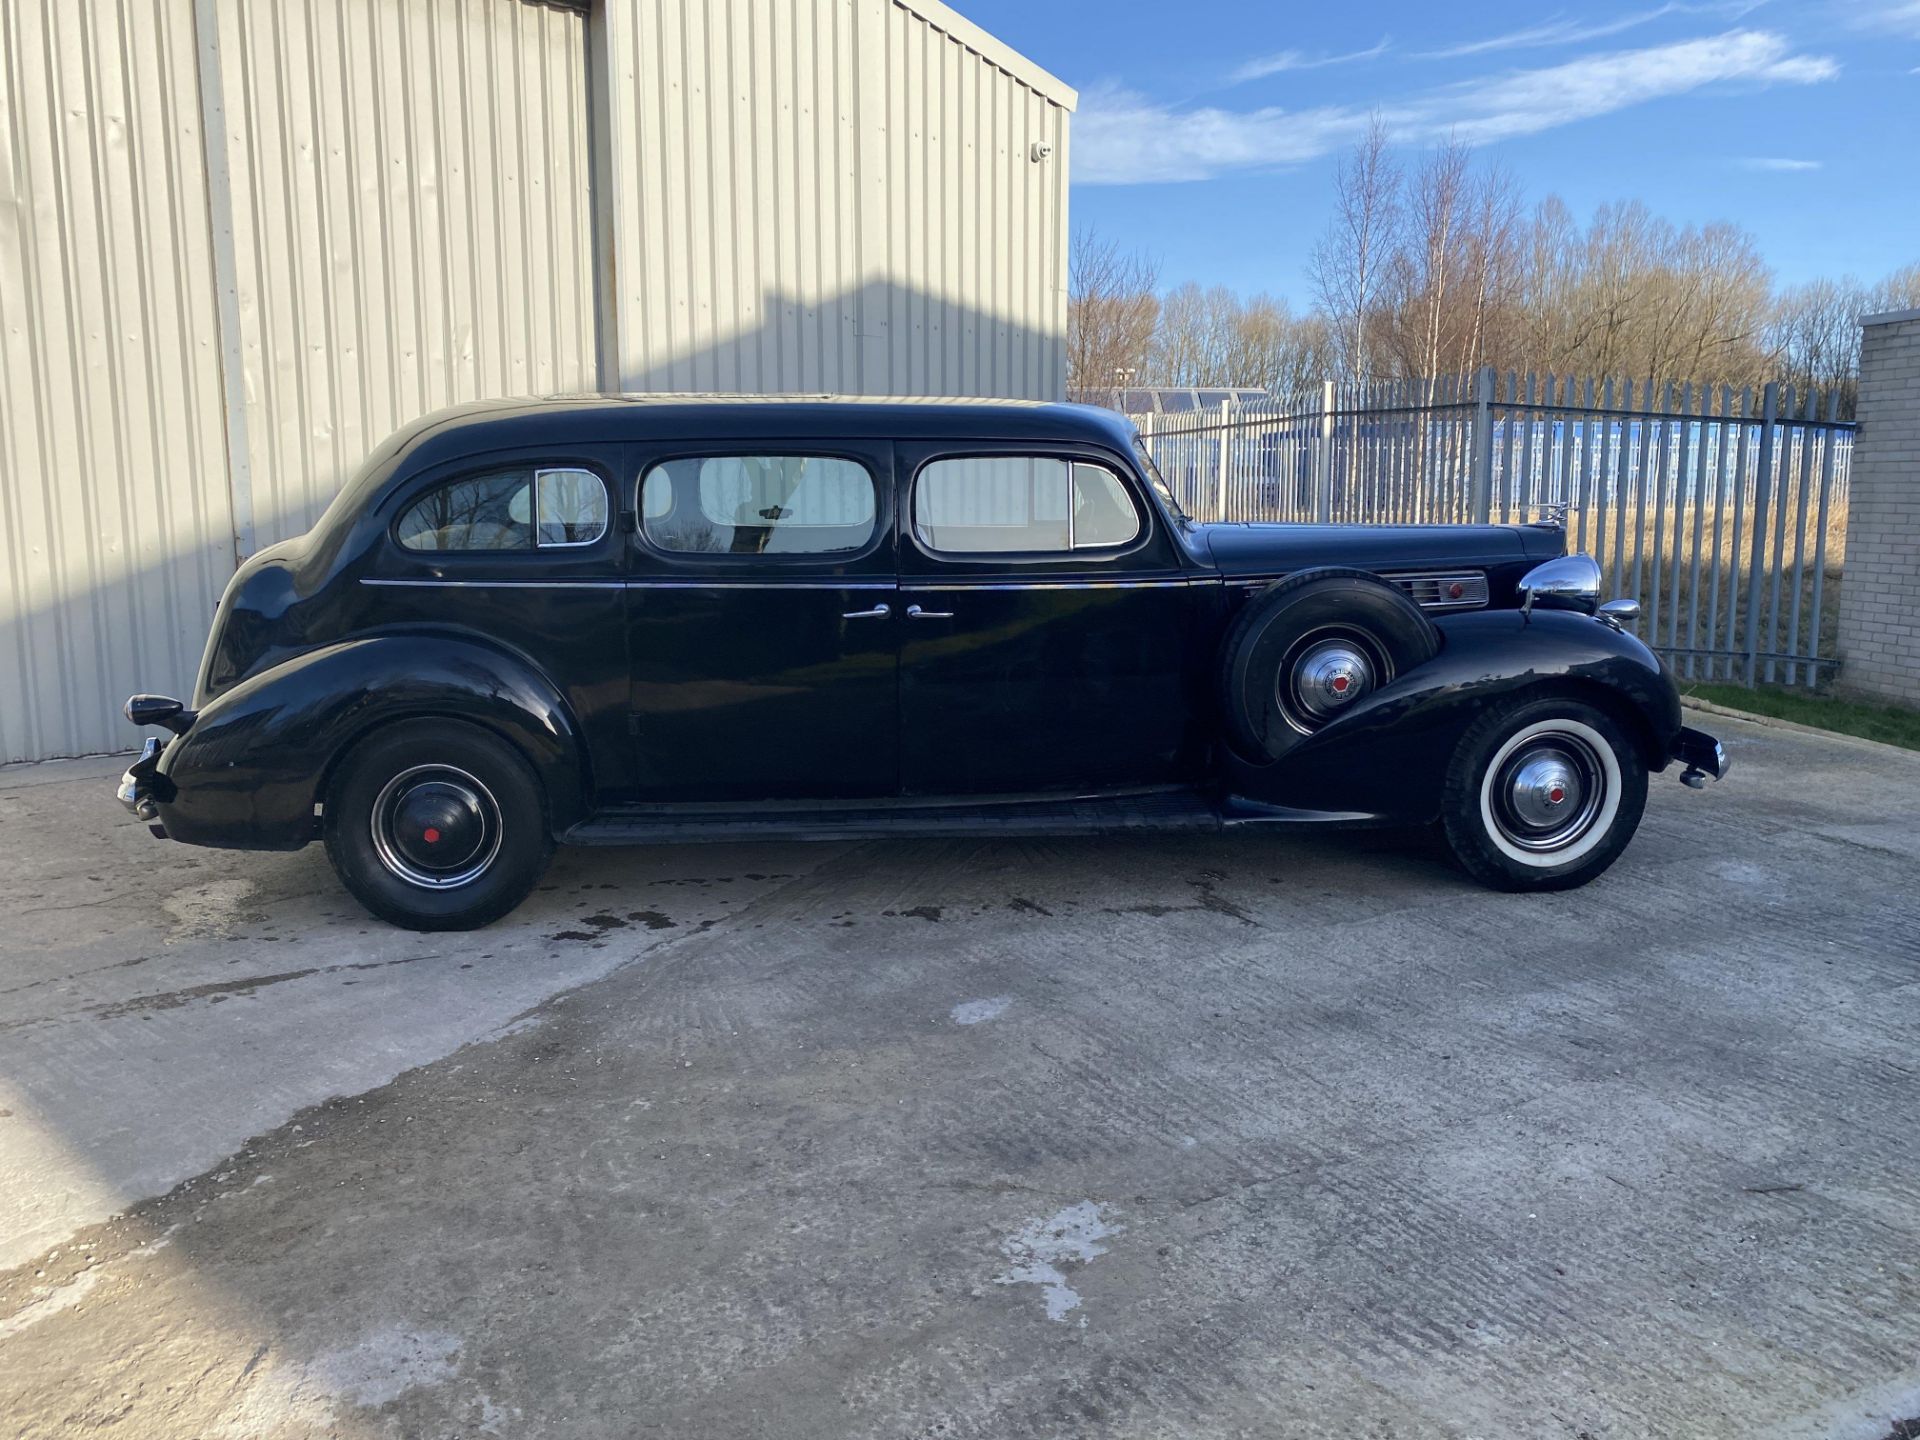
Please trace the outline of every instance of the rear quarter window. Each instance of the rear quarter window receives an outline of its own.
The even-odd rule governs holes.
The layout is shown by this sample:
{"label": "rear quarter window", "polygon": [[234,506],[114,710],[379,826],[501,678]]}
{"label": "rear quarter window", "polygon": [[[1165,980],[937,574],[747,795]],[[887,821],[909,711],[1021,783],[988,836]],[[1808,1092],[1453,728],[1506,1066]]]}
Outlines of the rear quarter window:
{"label": "rear quarter window", "polygon": [[427,552],[495,552],[578,547],[593,544],[606,534],[609,515],[607,484],[593,471],[565,467],[537,468],[526,467],[466,477],[435,487],[404,511],[394,533],[404,549]]}

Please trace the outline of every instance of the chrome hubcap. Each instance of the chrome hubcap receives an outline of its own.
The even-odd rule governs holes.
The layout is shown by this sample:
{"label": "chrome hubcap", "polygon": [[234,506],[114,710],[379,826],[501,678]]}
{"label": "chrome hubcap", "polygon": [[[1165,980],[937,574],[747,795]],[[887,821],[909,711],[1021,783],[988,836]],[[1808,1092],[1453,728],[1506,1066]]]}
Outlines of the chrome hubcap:
{"label": "chrome hubcap", "polygon": [[1507,839],[1523,849],[1539,851],[1555,850],[1574,843],[1590,829],[1604,799],[1604,772],[1590,745],[1581,737],[1562,733],[1548,733],[1535,737],[1506,758],[1492,788],[1496,800],[1493,819]]}
{"label": "chrome hubcap", "polygon": [[1370,661],[1358,648],[1344,641],[1333,640],[1321,643],[1309,650],[1296,667],[1296,692],[1303,708],[1310,714],[1322,718],[1332,715],[1373,689],[1373,673]]}
{"label": "chrome hubcap", "polygon": [[1296,729],[1312,732],[1383,684],[1383,663],[1365,644],[1349,634],[1323,632],[1305,638],[1295,646],[1283,670],[1279,693],[1283,711]]}
{"label": "chrome hubcap", "polygon": [[1553,826],[1579,810],[1584,787],[1576,768],[1565,755],[1558,752],[1543,752],[1526,761],[1515,773],[1511,781],[1511,800],[1515,813],[1528,825],[1544,828]]}
{"label": "chrome hubcap", "polygon": [[498,807],[491,793],[475,776],[451,766],[418,766],[402,772],[387,782],[374,802],[371,820],[373,846],[383,865],[399,878],[422,888],[447,889],[473,882],[489,868],[500,850],[502,831]]}

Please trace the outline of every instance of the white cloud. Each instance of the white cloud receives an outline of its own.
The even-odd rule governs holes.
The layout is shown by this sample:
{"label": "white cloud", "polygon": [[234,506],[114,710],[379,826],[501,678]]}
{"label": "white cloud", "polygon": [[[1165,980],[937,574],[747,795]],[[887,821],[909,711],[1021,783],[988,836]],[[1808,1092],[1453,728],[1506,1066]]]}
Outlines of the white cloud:
{"label": "white cloud", "polygon": [[1367,49],[1337,54],[1313,54],[1291,49],[1252,59],[1236,69],[1229,78],[1232,83],[1240,83],[1285,72],[1317,69],[1362,62],[1380,57],[1389,49],[1391,37],[1384,36],[1377,44]]}
{"label": "white cloud", "polygon": [[1849,22],[1857,28],[1879,30],[1899,34],[1911,39],[1920,39],[1920,0],[1880,0],[1871,4],[1861,4],[1851,0],[1847,7]]}
{"label": "white cloud", "polygon": [[1785,157],[1744,157],[1735,162],[1742,168],[1755,171],[1786,173],[1816,171],[1822,168],[1823,161]]}
{"label": "white cloud", "polygon": [[[1450,85],[1374,106],[1399,142],[1423,143],[1454,134],[1470,144],[1532,134],[1715,85],[1807,84],[1833,78],[1839,67],[1828,57],[1796,54],[1781,35],[1760,31],[1732,31],[1721,35],[1647,48],[1589,55],[1558,65]],[[1180,110],[1133,91],[1109,86],[1088,91],[1075,121],[1074,178],[1082,183],[1111,184],[1198,180],[1237,170],[1275,168],[1319,158],[1347,143],[1368,125],[1370,108],[1330,105],[1296,112],[1273,106],[1239,112],[1215,107]]]}
{"label": "white cloud", "polygon": [[1723,3],[1689,4],[1676,1],[1651,9],[1597,22],[1555,17],[1545,22],[1474,41],[1465,42],[1421,54],[1423,59],[1452,59],[1509,50],[1569,45],[1610,37],[1672,15],[1714,15],[1724,18],[1736,18],[1758,8],[1766,0],[1727,0]]}
{"label": "white cloud", "polygon": [[1540,70],[1516,72],[1494,80],[1453,86],[1406,109],[1414,130],[1451,130],[1472,144],[1534,133],[1717,84],[1816,83],[1838,75],[1838,64],[1828,57],[1793,54],[1785,38],[1769,32],[1735,31],[1721,35],[1637,50],[1592,55]]}

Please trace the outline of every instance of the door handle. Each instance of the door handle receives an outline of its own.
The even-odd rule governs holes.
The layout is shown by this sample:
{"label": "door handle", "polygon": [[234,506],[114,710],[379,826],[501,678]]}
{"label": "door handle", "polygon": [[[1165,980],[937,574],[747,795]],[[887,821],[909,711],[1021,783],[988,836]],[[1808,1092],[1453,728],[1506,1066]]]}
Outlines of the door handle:
{"label": "door handle", "polygon": [[846,620],[869,618],[885,618],[891,614],[890,606],[885,603],[880,603],[870,609],[852,612],[843,612],[842,618]]}
{"label": "door handle", "polygon": [[915,604],[907,606],[906,614],[910,619],[944,619],[953,618],[953,612],[944,612],[924,610],[921,606]]}

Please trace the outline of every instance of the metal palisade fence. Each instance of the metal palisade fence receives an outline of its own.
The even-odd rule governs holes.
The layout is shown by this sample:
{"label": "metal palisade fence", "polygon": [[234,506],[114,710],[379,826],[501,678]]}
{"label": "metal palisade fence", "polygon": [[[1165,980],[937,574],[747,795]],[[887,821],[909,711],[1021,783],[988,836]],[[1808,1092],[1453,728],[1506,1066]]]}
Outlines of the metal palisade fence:
{"label": "metal palisade fence", "polygon": [[1565,514],[1569,548],[1594,554],[1611,596],[1632,596],[1642,603],[1641,635],[1685,677],[1813,685],[1832,667],[1854,426],[1835,417],[1834,398],[1775,384],[1744,389],[1480,372],[1469,376],[1324,386],[1296,399],[1136,417],[1150,452],[1190,514],[1203,520],[1373,524],[1526,523]]}

